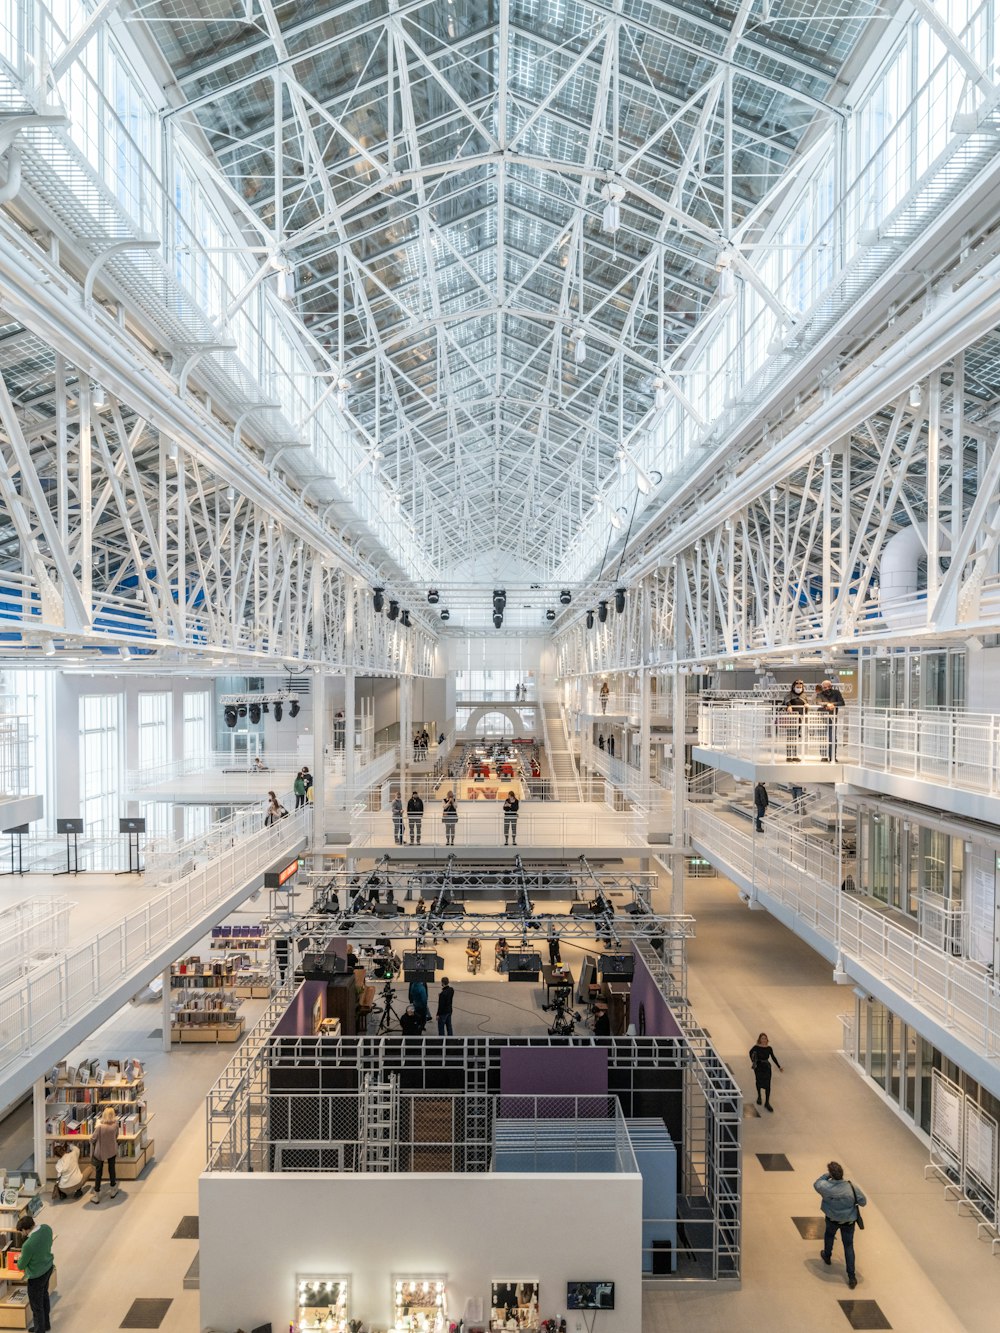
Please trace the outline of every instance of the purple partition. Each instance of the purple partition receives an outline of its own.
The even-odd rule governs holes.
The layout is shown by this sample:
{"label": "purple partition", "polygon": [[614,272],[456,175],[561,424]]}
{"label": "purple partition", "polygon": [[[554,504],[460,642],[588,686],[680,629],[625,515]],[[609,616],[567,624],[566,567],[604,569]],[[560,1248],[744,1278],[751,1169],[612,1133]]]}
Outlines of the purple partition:
{"label": "purple partition", "polygon": [[324,1019],[327,1015],[326,999],[327,995],[327,984],[325,980],[303,981],[286,1011],[274,1028],[274,1036],[312,1036],[317,1029],[316,1014],[318,1008],[319,1018]]}
{"label": "purple partition", "polygon": [[604,1048],[588,1047],[560,1049],[534,1049],[510,1047],[501,1051],[500,1078],[501,1093],[513,1095],[573,1095],[606,1094],[608,1090],[608,1071],[607,1052]]}
{"label": "purple partition", "polygon": [[630,1017],[638,1033],[640,1029],[639,1016],[640,1005],[643,1009],[645,1023],[644,1036],[681,1037],[681,1031],[669,1007],[640,955],[634,952],[635,969],[630,994]]}

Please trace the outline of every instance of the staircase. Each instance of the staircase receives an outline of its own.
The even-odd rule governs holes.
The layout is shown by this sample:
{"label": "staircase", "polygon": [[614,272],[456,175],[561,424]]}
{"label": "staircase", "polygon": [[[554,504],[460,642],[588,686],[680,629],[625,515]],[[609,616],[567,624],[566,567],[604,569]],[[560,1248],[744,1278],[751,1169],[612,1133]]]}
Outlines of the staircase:
{"label": "staircase", "polygon": [[566,802],[580,802],[582,798],[577,768],[569,749],[562,713],[557,700],[551,697],[544,697],[542,705],[542,719],[546,754],[558,800]]}

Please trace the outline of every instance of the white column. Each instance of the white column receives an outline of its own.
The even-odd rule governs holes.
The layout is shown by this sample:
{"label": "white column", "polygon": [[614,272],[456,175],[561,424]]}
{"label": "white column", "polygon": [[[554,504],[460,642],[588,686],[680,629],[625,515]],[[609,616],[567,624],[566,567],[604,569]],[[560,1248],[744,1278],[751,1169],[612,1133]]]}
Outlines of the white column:
{"label": "white column", "polygon": [[345,671],[344,738],[344,759],[345,807],[349,812],[355,796],[356,768],[355,745],[356,741],[355,696],[355,673],[353,669]]}
{"label": "white column", "polygon": [[405,805],[407,789],[407,758],[408,748],[412,738],[412,678],[407,674],[400,677],[399,682],[400,773],[400,787]]}
{"label": "white column", "polygon": [[161,1041],[164,1053],[170,1053],[172,1049],[171,1032],[171,1002],[170,997],[171,969],[168,965],[162,972],[161,1018],[162,1028],[162,1034]]}
{"label": "white column", "polygon": [[672,839],[671,868],[672,872],[671,913],[680,915],[684,910],[684,882],[686,862],[684,851],[684,808],[686,796],[684,763],[685,749],[685,683],[678,667],[684,648],[683,610],[680,601],[679,591],[680,563],[674,562],[674,661],[672,713]]}
{"label": "white column", "polygon": [[33,1082],[32,1106],[34,1161],[34,1167],[44,1188],[46,1169],[46,1132],[45,1079],[43,1075]]}
{"label": "white column", "polygon": [[313,688],[313,781],[313,850],[315,854],[314,869],[319,870],[323,868],[323,850],[326,840],[326,821],[327,787],[326,776],[328,733],[328,677],[322,673],[314,677]]}

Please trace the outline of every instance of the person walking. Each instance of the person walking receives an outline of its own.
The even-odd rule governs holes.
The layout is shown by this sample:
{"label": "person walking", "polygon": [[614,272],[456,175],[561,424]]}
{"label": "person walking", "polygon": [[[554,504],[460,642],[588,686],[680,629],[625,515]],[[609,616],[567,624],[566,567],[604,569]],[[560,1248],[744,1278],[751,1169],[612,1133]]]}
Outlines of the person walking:
{"label": "person walking", "polygon": [[268,791],[268,801],[265,814],[265,826],[270,827],[288,813],[278,800],[274,791]]}
{"label": "person walking", "polygon": [[394,790],[391,806],[393,825],[394,842],[398,845],[404,844],[404,808],[399,791]]}
{"label": "person walking", "polygon": [[597,738],[597,742],[599,750],[603,752],[605,749],[605,740],[603,734],[599,733]]}
{"label": "person walking", "polygon": [[407,804],[409,839],[409,844],[420,844],[421,840],[422,821],[424,810],[423,802],[415,789]]}
{"label": "person walking", "polygon": [[782,1068],[769,1041],[766,1033],[760,1033],[755,1044],[750,1048],[749,1055],[754,1072],[757,1092],[757,1105],[761,1105],[761,1094],[764,1094],[765,1109],[774,1112],[770,1100],[771,1076],[771,1061],[782,1072]]}
{"label": "person walking", "polygon": [[442,819],[444,826],[447,846],[453,846],[458,817],[457,806],[454,792],[449,790],[445,797],[443,806]]}
{"label": "person walking", "polygon": [[52,1202],[66,1199],[71,1192],[77,1198],[82,1197],[84,1184],[94,1177],[94,1169],[91,1162],[80,1163],[79,1144],[58,1143],[53,1150],[56,1167],[56,1179],[53,1186]]}
{"label": "person walking", "polygon": [[510,790],[505,799],[503,807],[503,820],[504,842],[507,846],[509,839],[516,847],[517,843],[516,834],[519,809],[519,801],[514,791]]}
{"label": "person walking", "polygon": [[600,702],[601,704],[602,713],[606,715],[610,691],[608,683],[606,680],[602,682],[599,693]]}
{"label": "person walking", "polygon": [[54,1266],[52,1250],[53,1232],[47,1224],[36,1225],[35,1218],[29,1213],[22,1213],[18,1220],[18,1231],[24,1236],[19,1261],[19,1268],[25,1274],[28,1301],[32,1314],[35,1333],[48,1333],[51,1328],[49,1286]]}
{"label": "person walking", "polygon": [[607,745],[607,751],[610,758],[614,758],[615,752],[615,738],[613,734],[609,734]]}
{"label": "person walking", "polygon": [[763,832],[763,820],[765,812],[769,804],[769,798],[764,781],[758,781],[754,789],[753,797],[755,809],[755,826],[757,832]]}
{"label": "person walking", "polygon": [[100,1204],[103,1171],[106,1164],[108,1169],[111,1199],[115,1198],[119,1192],[116,1175],[117,1140],[118,1136],[118,1117],[113,1107],[108,1106],[104,1108],[91,1137],[92,1155],[95,1166],[95,1179],[94,1192],[89,1202],[93,1204]]}
{"label": "person walking", "polygon": [[782,721],[785,732],[787,762],[800,762],[800,754],[805,718],[809,706],[804,693],[804,684],[802,680],[795,680],[789,693],[783,701],[781,706],[785,715]]}
{"label": "person walking", "polygon": [[415,979],[409,983],[408,996],[408,1003],[413,1006],[415,1014],[423,1025],[430,1020],[430,1014],[428,1000],[428,992],[426,982],[420,979]]}
{"label": "person walking", "polygon": [[826,716],[827,730],[826,754],[823,758],[823,762],[832,762],[836,761],[837,731],[837,713],[846,704],[842,692],[828,679],[824,679],[816,689],[816,703]]}
{"label": "person walking", "polygon": [[304,779],[304,770],[299,770],[293,782],[293,792],[295,796],[295,809],[297,810],[303,807],[306,802],[306,785]]}
{"label": "person walking", "polygon": [[438,997],[437,1012],[438,1036],[453,1036],[452,1019],[453,1015],[454,991],[450,984],[447,976],[442,976],[442,987]]}
{"label": "person walking", "polygon": [[854,1244],[855,1225],[864,1230],[864,1223],[859,1210],[868,1203],[865,1194],[850,1181],[844,1179],[843,1166],[838,1162],[832,1161],[827,1164],[826,1172],[814,1182],[814,1189],[822,1198],[821,1207],[826,1220],[823,1248],[821,1258],[826,1265],[831,1265],[833,1244],[839,1230],[843,1244],[848,1285],[853,1290],[857,1285]]}

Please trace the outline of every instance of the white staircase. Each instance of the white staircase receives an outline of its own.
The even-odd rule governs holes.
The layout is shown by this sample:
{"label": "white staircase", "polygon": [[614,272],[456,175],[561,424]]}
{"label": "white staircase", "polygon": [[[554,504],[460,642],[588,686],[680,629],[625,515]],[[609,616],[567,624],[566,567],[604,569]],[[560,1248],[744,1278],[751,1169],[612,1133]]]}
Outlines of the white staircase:
{"label": "white staircase", "polygon": [[557,796],[560,801],[571,802],[582,802],[578,770],[570,751],[563,716],[556,697],[545,695],[542,705],[542,719],[546,753]]}

